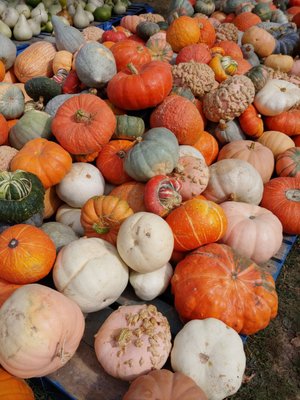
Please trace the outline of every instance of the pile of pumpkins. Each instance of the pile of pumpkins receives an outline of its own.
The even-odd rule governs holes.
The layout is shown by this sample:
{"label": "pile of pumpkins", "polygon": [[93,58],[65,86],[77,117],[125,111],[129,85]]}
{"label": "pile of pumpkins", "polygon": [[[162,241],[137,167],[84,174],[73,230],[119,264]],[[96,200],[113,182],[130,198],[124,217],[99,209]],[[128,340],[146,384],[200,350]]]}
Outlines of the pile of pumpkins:
{"label": "pile of pumpkins", "polygon": [[[251,335],[265,328],[277,314],[278,300],[274,280],[264,267],[280,248],[284,234],[297,235],[300,231],[300,62],[296,56],[299,49],[299,0],[278,4],[240,0],[202,1],[173,0],[166,20],[160,14],[129,15],[122,18],[120,25],[108,31],[89,26],[82,32],[63,23],[59,16],[52,16],[56,42],[38,41],[16,56],[16,44],[0,33],[0,365],[0,391],[13,380],[26,399],[34,398],[21,379],[48,375],[65,365],[75,353],[84,334],[85,314],[101,310],[115,302],[130,284],[142,303],[123,306],[111,313],[95,334],[95,356],[109,375],[132,383],[123,399],[221,400],[237,392],[242,383],[246,360],[240,335]],[[166,291],[169,286],[174,297],[174,305],[184,327],[174,336],[168,320],[150,302]],[[54,288],[41,284],[49,274],[53,278]],[[173,372],[163,368],[169,357]]]}

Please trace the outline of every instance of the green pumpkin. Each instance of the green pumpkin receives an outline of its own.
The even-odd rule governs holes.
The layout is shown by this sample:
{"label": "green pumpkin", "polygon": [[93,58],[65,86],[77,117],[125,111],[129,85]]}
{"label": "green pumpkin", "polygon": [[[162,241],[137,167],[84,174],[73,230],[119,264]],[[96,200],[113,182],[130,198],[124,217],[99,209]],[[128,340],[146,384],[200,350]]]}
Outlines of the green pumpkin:
{"label": "green pumpkin", "polygon": [[258,65],[253,67],[244,75],[246,76],[251,80],[254,85],[255,89],[255,93],[256,93],[264,87],[266,83],[269,78],[269,69],[266,67],[262,65]]}
{"label": "green pumpkin", "polygon": [[262,21],[266,21],[271,19],[272,13],[272,11],[268,3],[259,3],[255,5],[255,6],[252,10],[252,12],[260,17]]}
{"label": "green pumpkin", "polygon": [[10,83],[2,82],[0,84],[0,113],[8,120],[12,119],[16,119],[20,117],[23,113],[25,104],[24,95],[20,88]]}
{"label": "green pumpkin", "polygon": [[195,99],[195,97],[192,92],[190,88],[189,87],[173,86],[173,87],[170,94],[175,94],[184,97],[193,102]]}
{"label": "green pumpkin", "polygon": [[168,29],[169,25],[167,21],[160,21],[158,23],[157,21],[157,25],[161,28],[159,29],[165,31]]}
{"label": "green pumpkin", "polygon": [[118,115],[117,117],[116,115],[117,123],[117,124],[113,137],[119,139],[131,140],[135,140],[137,137],[141,137],[143,134],[145,130],[145,125],[143,119],[138,117],[126,115]]}
{"label": "green pumpkin", "polygon": [[25,88],[26,92],[34,101],[38,101],[42,99],[43,104],[47,104],[50,100],[56,96],[61,94],[61,86],[54,80],[47,77],[36,77],[29,80],[25,83]]}
{"label": "green pumpkin", "polygon": [[142,140],[129,150],[125,159],[124,168],[127,174],[137,181],[146,182],[152,177],[161,174],[165,175],[171,173],[177,165],[179,157],[179,145],[176,137],[169,129],[160,127],[162,128],[152,128],[144,134]]}
{"label": "green pumpkin", "polygon": [[194,13],[194,9],[189,0],[171,0],[168,12],[168,14],[173,14],[174,10],[175,11],[181,10],[182,14],[183,15],[192,16]]}
{"label": "green pumpkin", "polygon": [[19,150],[29,141],[36,138],[42,138],[49,139],[52,135],[51,131],[51,127],[52,117],[48,114],[46,112],[34,110],[30,110],[23,115],[19,120],[11,129],[9,135],[9,141],[10,145]]}
{"label": "green pumpkin", "polygon": [[158,24],[153,22],[145,21],[138,23],[136,30],[137,35],[144,40],[147,41],[151,36],[160,31],[160,28]]}
{"label": "green pumpkin", "polygon": [[0,221],[10,224],[13,223],[21,223],[30,218],[35,214],[40,213],[44,207],[44,196],[45,190],[39,178],[34,174],[21,170],[17,170],[13,172],[3,171],[0,172]]}
{"label": "green pumpkin", "polygon": [[198,0],[195,5],[194,8],[196,13],[201,13],[206,15],[209,16],[215,11],[215,3],[211,0]]}

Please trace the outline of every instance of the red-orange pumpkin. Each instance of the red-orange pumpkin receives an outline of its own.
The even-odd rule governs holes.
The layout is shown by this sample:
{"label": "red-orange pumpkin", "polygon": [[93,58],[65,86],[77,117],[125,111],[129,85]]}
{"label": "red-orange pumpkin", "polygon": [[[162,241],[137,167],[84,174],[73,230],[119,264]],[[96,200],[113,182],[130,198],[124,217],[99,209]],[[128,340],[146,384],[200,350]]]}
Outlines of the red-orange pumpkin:
{"label": "red-orange pumpkin", "polygon": [[223,49],[225,53],[226,56],[230,56],[231,57],[235,60],[236,59],[241,59],[243,58],[243,54],[238,44],[232,41],[226,40],[225,40],[217,43],[217,46]]}
{"label": "red-orange pumpkin", "polygon": [[227,226],[227,218],[222,208],[214,202],[200,198],[194,198],[185,202],[181,206],[174,210],[167,216],[166,220],[173,232],[174,238],[174,249],[177,251],[189,251],[205,244],[214,242],[220,239],[225,234]]}
{"label": "red-orange pumpkin", "polygon": [[232,22],[240,31],[245,32],[246,30],[254,25],[256,25],[261,22],[261,18],[257,15],[251,12],[244,12],[239,14],[234,18]]}
{"label": "red-orange pumpkin", "polygon": [[187,46],[199,42],[200,36],[200,30],[198,21],[195,19],[185,15],[175,18],[166,31],[166,40],[171,46],[174,52],[178,53],[182,49]]}
{"label": "red-orange pumpkin", "polygon": [[209,48],[206,44],[202,43],[197,43],[199,44],[194,44],[184,47],[178,54],[176,58],[176,64],[193,61],[207,64],[209,63],[212,57]]}
{"label": "red-orange pumpkin", "polygon": [[267,326],[272,318],[276,317],[278,306],[278,299],[273,278],[270,274],[261,268],[251,260],[238,254],[228,245],[213,243],[201,247],[186,256],[182,261],[178,263],[171,281],[172,291],[175,297],[175,307],[183,321],[195,319],[218,318],[241,334],[253,334]]}
{"label": "red-orange pumpkin", "polygon": [[121,199],[126,200],[130,207],[134,212],[134,213],[142,211],[146,211],[144,200],[144,196],[145,184],[138,182],[134,181],[130,181],[122,184],[114,188],[110,193],[110,195],[116,196]]}
{"label": "red-orange pumpkin", "polygon": [[264,119],[267,130],[271,130],[283,132],[289,136],[298,135],[300,134],[300,110],[295,109],[286,111],[274,116],[268,116]]}
{"label": "red-orange pumpkin", "polygon": [[300,178],[300,147],[293,147],[289,149],[288,149],[282,153],[277,156],[276,161],[276,172],[278,176],[285,177],[296,177]]}
{"label": "red-orange pumpkin", "polygon": [[0,116],[0,145],[1,145],[7,142],[9,130],[9,127],[7,122],[5,118],[1,113]]}
{"label": "red-orange pumpkin", "polygon": [[136,67],[138,67],[150,62],[152,59],[150,50],[147,47],[132,40],[123,40],[114,44],[111,48],[113,54],[115,59],[118,71],[125,69],[130,62]]}
{"label": "red-orange pumpkin", "polygon": [[246,110],[239,116],[239,122],[242,129],[245,134],[253,138],[258,138],[263,134],[264,130],[264,126],[263,121],[260,114],[259,115],[255,107],[251,104],[250,104]]}
{"label": "red-orange pumpkin", "polygon": [[214,136],[207,132],[208,131],[204,131],[199,135],[198,140],[192,145],[198,150],[199,150],[204,157],[207,165],[211,165],[217,158],[219,151],[219,146],[217,141]]}
{"label": "red-orange pumpkin", "polygon": [[193,18],[198,22],[200,29],[200,37],[198,41],[198,43],[204,43],[211,47],[213,46],[216,40],[216,34],[214,26],[212,24],[207,18],[197,16]]}
{"label": "red-orange pumpkin", "polygon": [[90,94],[82,94],[66,100],[58,110],[52,122],[52,132],[62,147],[72,154],[87,154],[100,151],[103,145],[107,143],[113,134],[116,127],[116,118],[111,109],[105,101],[94,95]]}

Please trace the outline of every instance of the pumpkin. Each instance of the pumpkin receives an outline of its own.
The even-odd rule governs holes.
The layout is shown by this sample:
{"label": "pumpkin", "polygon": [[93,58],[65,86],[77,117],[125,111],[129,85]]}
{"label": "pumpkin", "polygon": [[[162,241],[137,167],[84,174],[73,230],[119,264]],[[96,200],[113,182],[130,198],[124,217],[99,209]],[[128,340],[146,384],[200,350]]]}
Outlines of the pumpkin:
{"label": "pumpkin", "polygon": [[25,83],[24,87],[27,94],[29,96],[35,101],[40,103],[45,104],[53,98],[61,94],[61,85],[55,79],[51,79],[47,77],[35,77],[30,79]]}
{"label": "pumpkin", "polygon": [[30,218],[34,215],[43,211],[43,202],[45,190],[39,178],[35,175],[29,172],[22,171],[8,172],[3,170],[0,174],[0,221],[13,224],[16,223],[20,223]]}
{"label": "pumpkin", "polygon": [[200,400],[207,400],[206,396],[200,387],[196,384],[194,380],[190,378],[186,375],[180,372],[176,372],[174,373],[166,369],[152,371],[135,379],[131,384],[123,399],[124,400]]}
{"label": "pumpkin", "polygon": [[156,35],[153,35],[147,40],[146,45],[150,52],[152,61],[153,60],[157,60],[161,61],[170,62],[172,59],[174,54],[171,45],[167,42],[166,42],[165,38],[159,38],[154,36]]}
{"label": "pumpkin", "polygon": [[[10,283],[0,279],[0,308],[2,305],[16,289],[18,289],[21,285]],[[1,383],[0,384],[0,389],[1,387]],[[1,377],[0,380],[1,381]],[[0,390],[1,392],[1,388]],[[1,400],[1,396],[0,398]],[[4,398],[3,400],[5,400]],[[12,400],[14,400],[13,398]]]}
{"label": "pumpkin", "polygon": [[198,41],[198,43],[203,43],[208,45],[208,47],[212,47],[214,44],[216,40],[216,34],[214,26],[211,23],[208,19],[202,16],[196,16],[196,15],[192,18],[196,20],[199,26],[200,30],[200,37]]}
{"label": "pumpkin", "polygon": [[246,161],[250,163],[259,173],[264,183],[268,182],[273,174],[275,162],[274,161],[274,156],[271,150],[267,147],[258,142],[254,142],[249,140],[239,140],[230,143],[224,146],[220,151],[218,155],[218,161],[225,159],[238,159]]}
{"label": "pumpkin", "polygon": [[267,57],[264,61],[264,65],[268,67],[272,68],[275,70],[279,70],[283,72],[290,72],[292,68],[294,63],[294,60],[292,56],[281,54],[272,54]]}
{"label": "pumpkin", "polygon": [[55,286],[58,291],[62,293],[71,300],[78,304],[82,311],[86,313],[97,311],[102,309],[116,301],[127,285],[128,281],[128,269],[126,265],[119,256],[115,247],[111,244],[99,238],[81,238],[71,242],[62,248],[58,254],[53,270],[53,278]]}
{"label": "pumpkin", "polygon": [[[278,300],[274,280],[271,275],[250,259],[241,255],[228,245],[215,243],[210,243],[195,250],[187,255],[182,261],[178,263],[171,281],[172,289],[175,299],[175,308],[184,322],[194,319],[217,318],[238,332],[246,335],[253,334],[266,327],[272,318],[276,317],[278,306]],[[226,302],[222,301],[226,296]]]}
{"label": "pumpkin", "polygon": [[81,208],[87,200],[94,196],[103,194],[104,190],[104,179],[100,171],[93,165],[89,163],[79,162],[72,163],[71,169],[60,182],[56,187],[56,191],[60,199],[72,207],[77,208]]}
{"label": "pumpkin", "polygon": [[19,379],[5,371],[4,369],[0,368],[0,400],[34,400],[35,398],[34,394],[32,390],[28,384],[23,380]]}
{"label": "pumpkin", "polygon": [[256,13],[250,12],[244,12],[239,14],[234,18],[232,22],[238,29],[240,31],[244,32],[249,28],[260,23],[262,21],[259,15],[256,15]]}
{"label": "pumpkin", "polygon": [[300,180],[296,177],[279,177],[270,180],[269,182],[265,184],[263,196],[261,203],[262,207],[266,208],[279,218],[283,226],[283,231],[288,234],[297,235],[300,233]]}
{"label": "pumpkin", "polygon": [[215,74],[215,79],[219,82],[221,82],[229,77],[235,73],[238,65],[236,61],[234,60],[229,56],[223,56],[218,54],[214,56],[213,56],[212,60],[209,63],[209,65],[214,72]]}
{"label": "pumpkin", "polygon": [[293,139],[294,142],[297,147],[300,147],[300,135],[296,135],[298,136],[294,136]]}
{"label": "pumpkin", "polygon": [[242,129],[245,134],[255,139],[259,138],[263,133],[264,129],[264,123],[260,115],[252,104],[250,104],[246,110],[239,116],[239,122]]}
{"label": "pumpkin", "polygon": [[79,238],[72,228],[66,225],[59,222],[50,221],[42,224],[41,228],[52,240],[55,245],[56,251],[57,252],[64,246],[73,241]]}
{"label": "pumpkin", "polygon": [[128,152],[125,159],[124,168],[127,174],[135,180],[145,182],[155,175],[171,173],[177,164],[179,156],[179,146],[175,135],[167,128],[162,127],[160,128],[153,128],[149,130],[143,135],[142,140],[137,142]]}
{"label": "pumpkin", "polygon": [[276,172],[278,176],[285,177],[296,177],[300,178],[300,147],[293,147],[289,149],[288,149],[282,153],[279,154],[276,159]]}
{"label": "pumpkin", "polygon": [[176,59],[175,63],[178,64],[182,62],[187,62],[194,61],[196,62],[208,64],[210,61],[212,57],[210,50],[209,52],[209,48],[206,44],[202,43],[196,43],[198,44],[194,44],[186,46],[182,49],[179,52],[176,58]]}
{"label": "pumpkin", "polygon": [[216,127],[214,131],[214,135],[218,141],[220,145],[224,145],[231,142],[245,139],[245,136],[241,128],[237,119],[227,121],[227,122],[221,119],[219,123]]}
{"label": "pumpkin", "polygon": [[[72,154],[86,154],[100,151],[103,145],[107,143],[111,138],[116,127],[116,118],[109,106],[102,99],[91,94],[83,94],[67,99],[58,110],[52,122],[52,132],[62,147]],[[84,140],[80,139],[84,136]]]}
{"label": "pumpkin", "polygon": [[98,156],[96,160],[96,164],[106,181],[111,183],[115,185],[119,185],[125,182],[132,180],[130,176],[124,171],[124,162],[127,152],[132,148],[134,143],[128,140],[113,140],[108,143],[104,145]]}
{"label": "pumpkin", "polygon": [[122,184],[114,188],[110,193],[110,195],[118,197],[123,200],[126,200],[129,206],[133,211],[134,213],[142,211],[146,211],[144,200],[144,194],[145,184],[138,182],[134,181],[130,181]]}
{"label": "pumpkin", "polygon": [[259,112],[265,116],[274,116],[286,111],[293,107],[296,103],[300,101],[300,88],[296,85],[287,81],[279,79],[269,79],[262,89],[256,94],[254,101],[254,105]]}
{"label": "pumpkin", "polygon": [[248,71],[245,74],[252,82],[255,88],[255,93],[256,93],[263,88],[269,78],[269,69],[266,67],[262,65],[258,65],[253,67]]}
{"label": "pumpkin", "polygon": [[44,220],[49,218],[55,214],[58,208],[62,203],[62,202],[58,196],[57,197],[55,186],[51,186],[45,191],[44,200],[44,205],[43,216]]}
{"label": "pumpkin", "polygon": [[119,230],[117,238],[117,248],[121,257],[129,267],[138,272],[143,273],[150,272],[160,268],[168,262],[172,254],[174,242],[172,230],[164,219],[152,213],[146,212],[138,212],[125,219]]}
{"label": "pumpkin", "polygon": [[52,69],[53,62],[56,52],[55,45],[46,41],[38,41],[38,42],[30,44],[24,51],[17,56],[14,65],[14,72],[16,76],[20,82],[24,83],[28,80],[34,77],[43,76],[51,77],[53,74],[53,67]]}
{"label": "pumpkin", "polygon": [[147,47],[134,41],[130,40],[123,40],[116,43],[112,46],[111,51],[114,57],[116,62],[117,70],[118,71],[125,69],[129,63],[131,63],[136,67],[137,67],[150,62],[152,58],[150,52]]}
{"label": "pumpkin", "polygon": [[2,114],[0,114],[0,145],[4,144],[7,142],[9,129],[8,124],[6,120]]}
{"label": "pumpkin", "polygon": [[136,33],[136,29],[137,25],[141,22],[141,17],[137,15],[126,15],[121,18],[120,23],[121,26],[129,30],[130,32],[135,33]]}
{"label": "pumpkin", "polygon": [[225,235],[218,241],[231,247],[241,255],[249,258],[260,265],[266,262],[275,255],[281,246],[283,238],[282,231],[282,225],[279,219],[270,211],[262,207],[250,204],[239,202],[225,202],[220,204],[226,215],[228,223],[227,229]]}
{"label": "pumpkin", "polygon": [[6,71],[8,71],[13,65],[15,61],[17,51],[16,46],[12,40],[6,36],[4,34],[0,33],[1,46],[0,53],[0,59],[1,61],[4,65]]}
{"label": "pumpkin", "polygon": [[[27,284],[16,290],[3,305],[0,310],[0,363],[7,371],[20,378],[28,378],[44,376],[57,370],[67,363],[74,354],[83,335],[85,323],[83,315],[78,306],[66,297],[51,288],[38,284]],[[29,363],[28,359],[35,360]],[[15,352],[16,347],[20,350]]]}
{"label": "pumpkin", "polygon": [[143,20],[137,25],[136,30],[136,34],[145,41],[146,41],[152,36],[160,31],[160,28],[158,24],[154,22]]}
{"label": "pumpkin", "polygon": [[119,28],[120,29],[118,29],[113,26],[108,30],[103,33],[101,40],[103,42],[112,42],[116,43],[119,41],[125,40],[127,37],[126,33]]}
{"label": "pumpkin", "polygon": [[179,17],[174,19],[174,20],[166,30],[166,38],[167,42],[172,46],[173,51],[178,53],[181,49],[189,45],[198,43],[200,38],[200,30],[198,22],[195,19],[188,16],[179,16]]}
{"label": "pumpkin", "polygon": [[279,114],[273,116],[269,116],[264,118],[265,125],[268,130],[273,130],[282,132],[289,136],[298,135],[300,134],[300,110],[294,109],[290,109],[292,110],[285,111]]}
{"label": "pumpkin", "polygon": [[150,125],[152,128],[159,127],[164,127],[172,131],[176,136],[179,144],[192,145],[196,142],[200,134],[204,129],[204,123],[202,118],[195,105],[189,100],[181,96],[175,95],[170,95],[152,112],[150,119]]}
{"label": "pumpkin", "polygon": [[227,226],[227,220],[225,214],[219,205],[204,198],[194,198],[183,203],[182,205],[175,209],[167,216],[166,221],[171,228],[174,236],[174,249],[177,251],[189,251],[205,244],[219,240],[225,233]]}
{"label": "pumpkin", "polygon": [[33,173],[40,179],[46,189],[51,186],[58,184],[71,169],[72,163],[72,159],[69,153],[64,150],[61,146],[54,142],[41,138],[35,138],[37,139],[30,140],[15,156],[12,160],[10,166],[11,170],[15,171],[19,169]]}
{"label": "pumpkin", "polygon": [[238,59],[243,58],[243,54],[238,44],[233,41],[229,40],[222,40],[224,41],[220,41],[217,43],[218,47],[219,47],[224,50],[225,54],[223,54],[231,57],[234,59]]}
{"label": "pumpkin", "polygon": [[7,69],[3,82],[12,83],[17,83],[18,81],[18,80],[14,73],[13,68],[12,66],[8,71]]}
{"label": "pumpkin", "polygon": [[125,115],[117,115],[116,117],[117,121],[117,125],[114,133],[112,138],[121,139],[134,140],[142,136],[145,130],[145,124],[143,119],[142,118],[124,114]]}
{"label": "pumpkin", "polygon": [[256,53],[260,57],[266,57],[272,54],[275,48],[276,44],[275,38],[267,31],[262,28],[257,27],[259,26],[254,25],[245,31],[242,37],[242,44],[246,44],[248,43],[252,44]]}
{"label": "pumpkin", "polygon": [[123,306],[112,312],[99,329],[95,336],[94,347],[98,361],[107,373],[117,378],[130,381],[141,375],[145,374],[154,369],[159,369],[163,367],[169,355],[171,348],[171,338],[170,327],[167,319],[158,311],[154,305],[140,304],[142,305],[133,305]]}
{"label": "pumpkin", "polygon": [[281,153],[292,147],[295,147],[295,144],[291,138],[285,134],[279,131],[265,131],[258,139],[259,143],[260,143],[269,148],[272,152],[275,158]]}
{"label": "pumpkin", "polygon": [[81,209],[79,208],[75,208],[71,207],[66,204],[62,204],[57,210],[55,217],[55,220],[64,224],[72,228],[75,233],[79,236],[83,236],[84,234],[84,230],[82,226],[80,221],[81,215]]}
{"label": "pumpkin", "polygon": [[8,83],[0,82],[0,114],[2,114],[6,120],[10,120],[19,118],[23,114],[25,102],[24,101],[24,94],[20,88],[12,84]]}
{"label": "pumpkin", "polygon": [[206,131],[203,131],[199,136],[197,141],[193,144],[193,147],[200,151],[200,152],[203,156],[205,159],[205,161],[208,166],[212,164],[216,159],[219,152],[219,146],[217,141],[214,137],[213,135]]}
{"label": "pumpkin", "polygon": [[67,25],[63,22],[59,16],[52,15],[51,20],[53,27],[53,31],[55,35],[55,40],[56,46],[58,50],[65,50],[73,54],[86,42],[83,35],[79,30],[72,26]]}
{"label": "pumpkin", "polygon": [[17,284],[25,284],[35,282],[44,277],[49,273],[54,263],[56,257],[56,253],[54,244],[50,237],[39,228],[26,224],[17,224],[5,230],[0,236],[0,254],[2,260],[0,274],[0,278],[9,282]]}
{"label": "pumpkin", "polygon": [[156,106],[164,100],[168,95],[172,88],[173,82],[171,67],[168,63],[161,61],[151,61],[151,62],[143,65],[137,68],[131,65],[126,70],[118,72],[109,82],[107,88],[107,94],[110,101],[116,106],[122,109],[129,110],[138,110]]}
{"label": "pumpkin", "polygon": [[183,373],[190,377],[198,386],[202,388],[208,399],[215,400],[221,400],[237,392],[241,385],[243,376],[245,369],[246,359],[241,338],[235,331],[221,321],[214,318],[206,318],[208,319],[190,321],[179,331],[174,340],[174,344],[171,353],[171,364],[174,371]]}
{"label": "pumpkin", "polygon": [[83,206],[81,210],[81,224],[84,229],[85,236],[90,237],[98,237],[107,241],[114,245],[116,244],[116,240],[119,229],[123,221],[131,215],[133,214],[133,210],[129,206],[127,202],[116,196],[108,195],[103,195],[101,196],[94,196],[87,201]]}

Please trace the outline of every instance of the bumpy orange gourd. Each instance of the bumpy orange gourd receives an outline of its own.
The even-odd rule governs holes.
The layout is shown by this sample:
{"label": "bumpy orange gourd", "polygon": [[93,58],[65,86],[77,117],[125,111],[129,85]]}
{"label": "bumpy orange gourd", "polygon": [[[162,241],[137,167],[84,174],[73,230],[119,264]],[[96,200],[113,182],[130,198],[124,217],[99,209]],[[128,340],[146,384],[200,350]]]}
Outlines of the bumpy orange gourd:
{"label": "bumpy orange gourd", "polygon": [[1,261],[0,278],[8,282],[18,284],[24,284],[36,282],[46,276],[50,271],[54,263],[56,256],[56,249],[52,240],[43,230],[31,225],[25,224],[17,224],[0,233],[0,257]]}
{"label": "bumpy orange gourd", "polygon": [[16,377],[12,375],[0,367],[0,400],[35,400],[34,394],[32,390],[28,384],[22,379]]}
{"label": "bumpy orange gourd", "polygon": [[175,307],[181,318],[185,321],[196,319],[215,318],[219,319],[240,333],[248,335],[253,334],[267,326],[272,318],[276,317],[278,306],[278,300],[274,280],[270,274],[261,268],[250,259],[237,254],[230,246],[216,243],[211,243],[195,250],[178,263],[171,281],[172,289],[175,299]]}
{"label": "bumpy orange gourd", "polygon": [[189,45],[198,43],[200,38],[200,29],[199,24],[197,20],[188,16],[181,16],[175,19],[168,28],[166,32],[166,39],[168,43],[172,46],[173,51],[178,52],[184,47]]}

